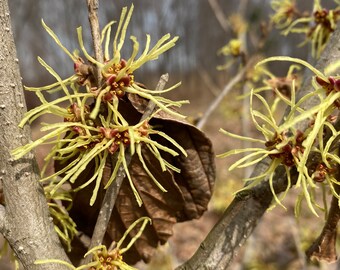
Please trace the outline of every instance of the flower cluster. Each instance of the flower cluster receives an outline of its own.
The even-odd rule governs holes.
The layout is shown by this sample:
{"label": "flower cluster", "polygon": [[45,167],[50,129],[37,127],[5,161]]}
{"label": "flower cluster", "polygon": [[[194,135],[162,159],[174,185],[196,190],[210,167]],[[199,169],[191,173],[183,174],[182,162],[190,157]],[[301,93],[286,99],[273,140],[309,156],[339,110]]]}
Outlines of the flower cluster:
{"label": "flower cluster", "polygon": [[[130,266],[123,261],[123,254],[131,248],[134,243],[140,236],[148,223],[151,223],[151,220],[147,217],[142,217],[135,221],[127,230],[119,241],[118,243],[113,242],[108,250],[105,245],[100,245],[93,248],[86,253],[84,257],[91,255],[93,257],[91,262],[87,264],[75,267],[67,262],[59,260],[53,259],[39,260],[34,263],[38,264],[55,263],[62,264],[68,267],[73,270],[80,270],[84,269],[93,270],[136,270],[136,268]],[[121,248],[122,245],[126,238],[131,232],[139,223],[142,223],[139,228],[139,231],[134,236],[125,248]]]}
{"label": "flower cluster", "polygon": [[313,12],[300,12],[297,7],[295,1],[291,0],[272,0],[272,7],[275,12],[271,19],[274,24],[277,28],[282,29],[282,33],[286,35],[290,33],[304,33],[306,36],[306,40],[301,45],[306,44],[310,42],[312,45],[312,55],[317,58],[319,57],[327,42],[331,34],[335,29],[340,16],[340,6],[329,10],[322,7],[319,0],[314,0]]}
{"label": "flower cluster", "polygon": [[229,59],[228,59],[224,65],[217,66],[217,69],[220,70],[224,70],[228,68],[234,64],[238,59],[244,55],[242,48],[242,43],[240,39],[232,39],[224,46],[218,51],[218,54],[229,57],[230,56],[233,58]]}
{"label": "flower cluster", "polygon": [[[178,38],[170,38],[169,34],[165,35],[151,48],[151,37],[147,34],[145,49],[139,54],[139,43],[134,36],[129,37],[134,45],[130,58],[123,58],[120,53],[125,41],[126,32],[133,10],[132,5],[129,10],[124,8],[111,46],[111,32],[114,22],[109,23],[102,31],[101,41],[104,48],[104,57],[103,62],[96,60],[86,51],[82,37],[82,28],[77,29],[80,51],[76,50],[72,53],[63,45],[57,35],[42,21],[44,28],[73,62],[74,72],[69,78],[62,79],[52,67],[38,56],[38,60],[57,81],[53,84],[41,87],[26,87],[26,90],[35,92],[40,101],[41,105],[27,112],[18,126],[22,127],[45,114],[54,114],[63,120],[58,123],[50,124],[43,123],[41,130],[47,133],[33,142],[13,150],[14,159],[20,158],[38,146],[48,144],[53,146],[50,152],[45,158],[46,162],[42,170],[42,182],[46,185],[45,191],[50,199],[50,211],[55,218],[64,217],[64,211],[55,201],[67,198],[58,196],[60,190],[66,182],[75,183],[81,173],[87,169],[91,163],[95,165],[90,178],[71,192],[79,191],[90,184],[95,183],[90,203],[91,205],[95,202],[98,191],[102,183],[108,187],[114,180],[121,165],[124,169],[139,206],[142,202],[130,176],[126,159],[126,152],[130,155],[137,155],[144,169],[161,190],[166,191],[159,183],[149,170],[143,157],[142,147],[147,147],[150,153],[156,157],[163,171],[168,170],[179,172],[177,168],[162,158],[162,154],[176,156],[180,154],[186,156],[186,152],[179,144],[166,134],[158,130],[149,124],[150,119],[161,111],[176,117],[184,118],[172,107],[179,107],[188,101],[172,101],[160,95],[176,88],[179,83],[167,89],[152,90],[146,88],[135,80],[134,71],[147,62],[157,59],[160,55],[174,46]],[[138,96],[140,100],[152,102],[157,108],[143,120],[127,117],[129,113],[121,109],[121,104],[129,104],[133,108],[130,96]],[[75,232],[74,225],[70,219],[62,218],[61,223],[55,225],[58,233],[68,246]],[[104,167],[109,162],[114,165],[110,177],[103,182]],[[51,175],[45,175],[46,167],[53,162],[57,163],[56,172]],[[47,95],[58,92],[60,97],[52,101],[48,101]],[[167,147],[154,139],[158,137],[167,142]],[[96,70],[100,71],[102,79],[96,77]],[[112,47],[112,55],[108,52]],[[81,52],[85,58],[80,57]]]}
{"label": "flower cluster", "polygon": [[245,55],[243,38],[244,40],[244,34],[246,33],[248,26],[246,22],[242,16],[238,14],[232,14],[228,19],[228,24],[235,38],[229,40],[228,43],[218,50],[217,54],[222,55],[227,57],[226,63],[217,67],[218,70],[224,70],[228,68],[238,61],[239,59],[244,60]]}
{"label": "flower cluster", "polygon": [[[285,81],[290,81],[291,96],[287,97],[280,92],[278,88],[282,84],[277,84],[274,90],[277,95],[274,102],[276,106],[270,106],[264,98],[260,95],[262,91],[267,90],[275,84],[269,85],[267,80],[265,86],[251,90],[251,114],[253,122],[258,130],[264,135],[264,140],[240,136],[221,130],[224,134],[239,139],[262,144],[263,147],[240,149],[234,149],[219,156],[224,157],[236,154],[249,153],[230,166],[230,170],[237,168],[242,168],[253,165],[268,157],[270,165],[263,174],[246,179],[249,184],[243,189],[248,189],[264,180],[268,180],[274,196],[276,203],[280,204],[291,185],[291,172],[293,167],[297,172],[297,178],[296,187],[301,188],[301,195],[297,201],[296,212],[298,216],[301,199],[305,198],[308,205],[312,212],[317,215],[315,208],[322,208],[315,202],[315,191],[321,182],[323,189],[327,187],[336,198],[340,198],[334,187],[338,182],[334,173],[340,164],[340,158],[338,154],[340,132],[335,129],[334,123],[339,105],[340,94],[339,89],[340,82],[338,77],[330,76],[319,71],[303,60],[287,57],[273,57],[261,61],[257,66],[272,61],[288,61],[303,65],[311,70],[315,75],[313,82],[313,91],[296,101],[295,96],[295,79],[288,80],[289,72]],[[273,179],[275,171],[279,166],[283,166],[287,174],[287,188],[282,197],[278,198],[273,187]],[[277,98],[290,107],[282,123],[277,125],[274,112],[277,108]],[[264,112],[254,109],[254,98],[257,98],[264,109]],[[308,109],[304,109],[304,103],[312,99],[316,100],[315,105]],[[336,63],[326,71],[331,72],[340,63]]]}
{"label": "flower cluster", "polygon": [[275,25],[278,29],[283,29],[289,26],[296,18],[300,16],[300,12],[297,8],[296,3],[294,0],[275,0],[271,1],[271,6],[275,13],[271,16],[271,20]]}
{"label": "flower cluster", "polygon": [[236,57],[240,55],[241,53],[241,41],[237,39],[231,39],[228,44],[221,48],[218,52],[220,54],[226,55],[230,55],[234,57]]}
{"label": "flower cluster", "polygon": [[[150,219],[146,217],[142,217],[134,222],[128,229],[118,243],[113,242],[111,246],[108,250],[105,245],[98,246],[88,251],[85,255],[93,254],[92,262],[87,265],[82,266],[81,268],[85,267],[89,267],[89,270],[101,270],[99,269],[112,270],[120,269],[125,270],[134,270],[136,269],[126,264],[123,260],[123,255],[133,244],[139,237],[148,223],[152,223]],[[131,240],[129,244],[125,248],[121,248],[121,246],[127,236],[136,225],[141,222],[143,222],[139,229],[139,231]]]}
{"label": "flower cluster", "polygon": [[[264,85],[255,89],[254,88],[254,93],[259,93],[265,91],[269,91],[274,93],[275,99],[273,102],[272,111],[276,111],[276,107],[279,101],[282,101],[282,99],[290,99],[292,94],[292,87],[294,87],[294,91],[297,91],[300,87],[300,77],[297,71],[300,71],[300,66],[292,64],[289,68],[287,73],[284,77],[280,77],[276,76],[269,71],[264,65],[258,66],[253,74],[250,75],[254,77],[254,73],[256,72],[255,76],[262,79]],[[255,80],[258,81],[259,79]],[[251,79],[251,77],[248,78]]]}
{"label": "flower cluster", "polygon": [[289,137],[285,134],[275,134],[273,138],[265,143],[267,150],[270,151],[276,149],[275,153],[268,154],[271,159],[279,159],[284,166],[291,167],[295,165],[297,160],[302,153],[303,155],[304,149],[303,142],[305,138],[303,132],[297,130],[295,136],[291,136]]}

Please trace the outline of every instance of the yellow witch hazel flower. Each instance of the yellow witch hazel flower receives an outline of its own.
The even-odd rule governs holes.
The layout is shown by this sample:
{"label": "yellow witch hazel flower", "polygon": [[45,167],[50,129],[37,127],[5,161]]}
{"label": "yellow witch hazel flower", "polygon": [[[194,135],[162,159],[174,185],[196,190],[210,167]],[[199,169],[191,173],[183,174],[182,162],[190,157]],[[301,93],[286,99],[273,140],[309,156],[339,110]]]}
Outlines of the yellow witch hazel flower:
{"label": "yellow witch hazel flower", "polygon": [[298,89],[300,85],[299,77],[296,71],[300,70],[300,66],[296,65],[291,65],[288,70],[287,75],[283,77],[278,77],[271,73],[268,69],[261,65],[256,68],[255,71],[258,71],[259,75],[258,76],[263,79],[264,86],[254,89],[254,93],[259,93],[263,91],[270,91],[275,93],[275,99],[272,106],[274,106],[273,111],[275,111],[276,105],[281,101],[283,96],[289,99],[291,98],[292,86],[293,80],[295,89],[294,90]]}
{"label": "yellow witch hazel flower", "polygon": [[296,2],[293,0],[274,0],[272,1],[271,2],[271,6],[272,8],[275,12],[275,14],[271,16],[271,20],[278,29],[283,29],[289,26],[299,13],[296,6]]}
{"label": "yellow witch hazel flower", "polygon": [[76,224],[68,214],[67,209],[61,204],[67,202],[71,207],[72,198],[69,192],[65,190],[60,189],[52,195],[50,191],[55,187],[53,179],[48,185],[44,186],[45,195],[48,202],[49,211],[54,223],[54,227],[59,237],[63,242],[65,246],[67,251],[70,252],[71,250],[71,243],[74,237],[78,232],[76,228]]}
{"label": "yellow witch hazel flower", "polygon": [[247,30],[248,26],[246,22],[243,17],[239,14],[232,14],[228,19],[229,26],[235,37],[232,39],[225,45],[217,51],[217,55],[222,55],[227,57],[227,60],[225,64],[217,66],[217,70],[224,70],[230,67],[240,59],[244,62],[245,53],[244,50],[244,45],[242,41],[244,35]]}
{"label": "yellow witch hazel flower", "polygon": [[225,63],[224,65],[221,65],[217,67],[218,70],[222,70],[226,69],[232,65],[236,60],[234,59],[236,59],[243,54],[242,49],[242,43],[240,39],[232,39],[224,46],[219,50],[218,50],[217,54],[227,56],[232,56],[233,58]]}
{"label": "yellow witch hazel flower", "polygon": [[334,32],[337,23],[340,17],[340,7],[338,1],[333,1],[337,4],[337,8],[329,10],[321,6],[320,0],[314,0],[313,11],[310,15],[306,16],[305,14],[298,11],[296,7],[295,1],[287,0],[272,0],[272,6],[276,13],[272,16],[272,20],[279,29],[283,29],[282,33],[286,35],[290,33],[304,33],[306,36],[306,40],[301,45],[301,46],[311,42],[312,48],[312,56],[318,58],[323,50],[332,32]]}
{"label": "yellow witch hazel flower", "polygon": [[[292,184],[291,175],[292,167],[297,171],[296,188],[301,188],[301,194],[296,204],[296,215],[298,215],[302,199],[304,198],[312,212],[317,215],[315,208],[324,209],[316,202],[315,192],[319,187],[318,183],[322,182],[322,188],[328,187],[332,194],[338,198],[340,197],[334,189],[334,185],[339,183],[334,176],[335,169],[340,163],[336,143],[339,139],[340,132],[335,129],[332,124],[334,120],[333,113],[339,109],[340,87],[339,77],[327,76],[303,60],[287,57],[271,57],[260,62],[257,66],[273,61],[288,61],[305,66],[315,73],[315,78],[313,82],[314,90],[297,101],[295,99],[295,79],[291,83],[291,98],[282,95],[278,89],[274,90],[278,96],[290,109],[281,124],[277,124],[273,112],[276,106],[270,106],[264,98],[258,93],[267,89],[268,86],[251,91],[251,114],[253,122],[258,130],[263,134],[264,140],[240,136],[221,130],[225,134],[234,138],[262,144],[265,147],[258,147],[243,149],[234,149],[218,156],[225,157],[236,154],[249,153],[231,165],[230,170],[254,165],[268,157],[271,163],[268,168],[263,174],[247,179],[248,185],[243,189],[248,189],[258,184],[262,181],[268,181],[276,203],[282,205],[282,200]],[[283,166],[287,174],[287,188],[280,199],[275,193],[273,186],[274,173],[278,166]],[[304,103],[311,98],[319,100],[318,104],[307,110],[303,109]],[[258,99],[265,111],[264,113],[254,109],[254,98]],[[327,73],[339,67],[340,63],[336,63],[327,69]]]}
{"label": "yellow witch hazel flower", "polygon": [[[228,132],[222,129],[220,131],[230,137],[262,145],[265,147],[257,147],[242,149],[233,149],[225,153],[218,155],[218,157],[228,157],[232,155],[239,154],[249,153],[230,166],[229,171],[238,168],[243,168],[254,165],[268,157],[271,159],[269,167],[263,174],[247,179],[248,185],[243,189],[248,189],[258,184],[263,180],[268,179],[271,188],[276,202],[281,205],[281,201],[291,186],[290,173],[290,168],[298,162],[301,154],[304,150],[302,144],[305,138],[302,132],[294,128],[295,121],[294,117],[296,111],[299,111],[294,99],[289,100],[278,92],[280,97],[291,106],[292,112],[283,126],[279,125],[275,119],[273,108],[267,102],[261,95],[252,90],[250,98],[251,112],[252,120],[256,127],[263,135],[265,139],[259,139],[241,136]],[[288,178],[288,183],[287,190],[281,198],[277,197],[273,188],[273,181],[276,168],[281,165],[285,166]],[[258,99],[265,109],[264,113],[254,109],[254,98]],[[304,119],[312,115],[308,112],[302,114]],[[292,87],[292,94],[295,94],[295,86],[293,80]]]}
{"label": "yellow witch hazel flower", "polygon": [[[174,46],[179,37],[170,38],[169,34],[165,35],[150,49],[150,35],[147,35],[145,48],[139,56],[139,44],[136,38],[132,36],[130,38],[133,43],[133,49],[130,58],[125,60],[120,54],[125,41],[126,32],[133,10],[133,4],[130,9],[123,8],[121,16],[112,45],[112,59],[109,54],[111,30],[114,22],[109,23],[102,31],[101,41],[104,46],[104,62],[102,63],[90,56],[84,47],[81,28],[77,29],[80,48],[88,62],[84,61],[79,55],[79,51],[70,52],[63,45],[55,33],[43,22],[44,28],[69,57],[73,60],[75,73],[67,79],[62,79],[46,62],[39,58],[39,62],[55,77],[57,83],[37,88],[26,86],[26,90],[35,92],[42,104],[26,113],[19,125],[21,127],[33,121],[43,114],[53,114],[63,118],[63,122],[54,124],[43,124],[41,130],[47,133],[37,140],[19,148],[13,150],[12,154],[17,160],[39,145],[48,144],[54,145],[49,155],[45,158],[46,164],[42,171],[43,181],[50,181],[56,177],[61,177],[60,182],[54,182],[54,187],[50,189],[51,197],[66,182],[74,183],[90,163],[94,162],[95,166],[92,177],[77,189],[78,190],[94,182],[95,186],[90,204],[94,203],[101,183],[106,162],[111,162],[113,155],[117,161],[106,187],[115,179],[119,166],[122,164],[138,202],[141,206],[142,201],[131,180],[125,156],[125,151],[129,151],[131,155],[137,154],[145,170],[160,188],[165,191],[148,169],[144,161],[142,153],[142,145],[148,147],[150,151],[158,160],[163,171],[169,169],[179,172],[179,170],[162,158],[161,151],[174,156],[186,153],[180,145],[164,133],[153,128],[148,122],[158,111],[164,111],[176,117],[185,117],[169,107],[179,107],[188,101],[173,101],[160,96],[163,93],[173,90],[178,84],[164,90],[152,90],[143,88],[136,81],[133,73],[145,63],[156,59],[160,55]],[[153,102],[158,109],[146,119],[136,124],[129,123],[119,109],[119,102],[129,102],[127,95],[137,95],[142,98]],[[61,167],[52,175],[44,176],[46,165],[55,160]],[[150,134],[156,134],[172,144],[176,150],[171,149],[150,138]],[[45,95],[61,91],[65,95],[53,101],[47,101]],[[100,83],[94,74],[94,69],[100,69],[103,79]],[[69,102],[68,106],[64,107],[64,102]]]}
{"label": "yellow witch hazel flower", "polygon": [[235,57],[240,55],[241,51],[241,46],[242,44],[240,40],[238,39],[231,39],[228,44],[221,48],[218,52],[220,54],[226,55],[230,55]]}
{"label": "yellow witch hazel flower", "polygon": [[[138,270],[135,268],[130,266],[124,262],[123,258],[123,254],[131,248],[131,247],[140,236],[148,223],[151,223],[151,219],[147,217],[142,217],[135,221],[127,230],[119,241],[118,243],[113,242],[109,249],[104,245],[100,245],[93,248],[87,252],[84,256],[85,257],[92,255],[93,257],[91,262],[87,264],[76,267],[64,261],[53,259],[39,260],[34,263],[36,264],[57,263],[65,265],[73,270],[83,270],[81,269],[94,270]],[[129,234],[139,223],[142,223],[137,234],[134,236],[125,248],[121,248],[122,245],[126,238]]]}

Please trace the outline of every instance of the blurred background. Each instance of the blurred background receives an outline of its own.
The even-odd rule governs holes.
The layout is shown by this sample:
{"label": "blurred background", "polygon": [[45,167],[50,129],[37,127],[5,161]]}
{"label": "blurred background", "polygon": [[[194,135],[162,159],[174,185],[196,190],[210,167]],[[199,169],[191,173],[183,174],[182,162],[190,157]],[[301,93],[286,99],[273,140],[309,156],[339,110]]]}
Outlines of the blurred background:
{"label": "blurred background", "polygon": [[[234,33],[222,24],[213,8],[216,4],[226,19],[236,14],[241,14],[248,23],[248,53],[252,54],[252,49],[265,37],[265,44],[256,53],[262,56],[284,55],[308,59],[308,47],[297,47],[304,37],[296,35],[282,36],[277,29],[270,29],[268,24],[272,11],[269,0],[140,0],[136,1],[124,0],[101,0],[99,13],[101,27],[113,20],[118,21],[122,7],[134,4],[135,8],[126,36],[135,35],[139,41],[142,51],[146,33],[150,34],[153,44],[164,35],[169,33],[180,38],[176,46],[155,61],[148,63],[139,70],[135,77],[137,81],[154,88],[161,74],[169,73],[170,79],[169,86],[181,80],[183,85],[171,94],[172,99],[190,99],[190,104],[184,106],[182,111],[194,122],[200,118],[229,81],[237,72],[237,68],[232,67],[226,71],[217,71],[217,66],[225,64],[226,58],[216,53],[234,37]],[[57,34],[65,46],[71,51],[78,48],[76,28],[82,25],[86,49],[91,52],[92,48],[86,4],[85,0],[9,0],[11,17],[23,83],[28,86],[40,86],[54,82],[54,78],[38,63],[37,56],[41,57],[64,78],[73,74],[73,64],[68,57],[55,43],[41,25],[41,18]],[[322,217],[311,223],[315,218],[307,213],[297,221],[293,215],[294,199],[287,198],[285,202],[287,210],[277,207],[267,213],[259,224],[253,235],[241,250],[230,269],[336,269],[336,265],[310,264],[305,261],[304,251],[321,229],[323,224]],[[168,270],[190,258],[223,211],[231,201],[236,190],[243,186],[242,180],[249,172],[238,171],[230,173],[227,168],[233,160],[217,159],[217,187],[208,212],[199,220],[176,225],[174,235],[169,243],[160,248],[160,252],[149,266],[139,265],[142,269]],[[216,154],[243,146],[239,142],[226,137],[218,132],[220,127],[238,134],[244,131],[244,120],[249,109],[243,99],[236,98],[243,92],[242,87],[236,85],[210,117],[203,129],[212,140]],[[272,66],[272,72],[278,76],[284,76],[287,72],[287,65]],[[27,107],[32,108],[38,104],[34,94],[26,92]],[[131,52],[131,42],[126,38],[123,54],[128,58]],[[311,1],[299,1],[303,9],[310,10]],[[37,136],[39,127],[37,122],[33,132],[33,138]],[[332,0],[322,4],[333,6]],[[247,130],[255,135],[255,130]]]}
{"label": "blurred background", "polygon": [[[160,1],[155,0],[132,1],[124,0],[100,1],[100,22],[102,27],[112,20],[118,21],[123,6],[129,6],[133,3],[135,7],[134,13],[128,29],[125,51],[128,57],[131,50],[131,42],[127,39],[131,35],[136,36],[142,45],[145,40],[145,34],[149,33],[154,43],[165,34],[169,33],[180,38],[176,46],[157,60],[146,64],[139,72],[138,80],[152,88],[161,74],[168,72],[172,82],[182,81],[182,88],[175,92],[181,98],[191,99],[193,113],[199,113],[215,97],[211,90],[215,87],[220,90],[232,75],[217,71],[216,67],[225,61],[224,57],[217,55],[217,51],[229,41],[233,36],[232,32],[223,30],[208,0],[189,0],[185,1],[175,0]],[[53,79],[37,61],[37,56],[41,57],[63,77],[67,76],[73,72],[73,65],[68,57],[53,41],[41,25],[41,19],[54,30],[67,48],[71,51],[79,47],[75,28],[82,26],[87,50],[91,51],[92,45],[87,14],[87,7],[83,0],[75,0],[71,1],[63,0],[54,1],[50,0],[12,0],[9,1],[21,70],[24,84],[29,86],[42,85],[52,82]],[[249,30],[252,34],[252,38],[256,41],[256,36],[261,34],[259,26],[267,21],[271,12],[270,1],[256,0],[219,1],[219,5],[226,17],[241,12],[248,21]],[[294,45],[298,44],[302,39],[298,36],[292,39],[283,38],[274,30],[268,37],[264,50],[267,55],[285,55],[306,57],[307,48],[297,49]],[[27,100],[29,107],[34,106],[34,98]],[[207,81],[208,76],[213,82]]]}

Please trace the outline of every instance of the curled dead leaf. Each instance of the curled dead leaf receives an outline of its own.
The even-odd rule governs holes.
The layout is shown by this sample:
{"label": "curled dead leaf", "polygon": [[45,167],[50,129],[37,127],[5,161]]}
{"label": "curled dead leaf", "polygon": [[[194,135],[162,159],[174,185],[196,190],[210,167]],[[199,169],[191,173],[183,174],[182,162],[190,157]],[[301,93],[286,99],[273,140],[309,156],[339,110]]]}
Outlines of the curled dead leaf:
{"label": "curled dead leaf", "polygon": [[[214,154],[212,148],[212,144],[205,134],[194,126],[182,119],[177,119],[161,110],[150,122],[151,125],[157,126],[158,129],[166,133],[181,145],[187,151],[188,157],[181,155],[177,157],[169,157],[169,161],[181,170],[181,174],[174,173],[174,177],[176,182],[180,187],[185,200],[185,207],[178,217],[178,221],[185,221],[200,217],[207,208],[207,205],[212,195],[215,178],[215,169]],[[139,96],[130,94],[128,97],[132,105],[138,112],[143,113],[148,103],[145,99],[140,98]],[[164,140],[160,143],[167,144]]]}

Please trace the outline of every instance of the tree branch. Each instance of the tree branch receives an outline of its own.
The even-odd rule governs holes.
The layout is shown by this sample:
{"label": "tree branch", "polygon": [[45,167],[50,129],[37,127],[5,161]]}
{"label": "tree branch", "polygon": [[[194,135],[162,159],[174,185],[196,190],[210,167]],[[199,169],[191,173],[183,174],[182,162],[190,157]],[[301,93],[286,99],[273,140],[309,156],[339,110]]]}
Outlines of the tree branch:
{"label": "tree branch", "polygon": [[197,128],[202,129],[211,115],[211,114],[218,106],[223,100],[223,99],[233,88],[233,87],[243,79],[245,75],[247,70],[254,64],[254,59],[249,61],[247,65],[242,68],[224,88],[222,91],[215,99],[207,109],[206,111],[200,120],[197,124]]}
{"label": "tree branch", "polygon": [[[99,23],[98,16],[99,0],[87,0],[89,19],[94,49],[95,59],[99,62],[103,63],[103,52],[101,44],[101,36]],[[97,66],[95,69],[95,75],[97,83],[97,85],[101,85],[102,76],[101,71]]]}
{"label": "tree branch", "polygon": [[208,0],[209,3],[219,23],[225,32],[229,32],[227,31],[230,30],[230,24],[228,20],[222,10],[222,9],[217,0]]}
{"label": "tree branch", "polygon": [[[245,192],[238,194],[224,213],[219,221],[208,235],[194,255],[186,262],[175,270],[209,269],[216,270],[227,269],[238,250],[256,227],[257,223],[271,203],[273,197],[267,181]],[[334,63],[340,59],[340,24],[338,24],[337,29],[333,34],[329,42],[317,63],[315,68],[322,70],[331,63]],[[286,176],[282,168],[277,169],[274,182],[274,189],[276,193],[284,191],[287,187]],[[308,73],[305,77],[304,83],[299,93],[299,98],[314,90],[311,84],[312,75]],[[256,176],[265,172],[268,167],[268,159],[257,165],[254,170],[252,176]],[[309,108],[315,105],[318,98],[306,102],[305,108]],[[305,130],[307,126],[307,122],[300,124],[299,130]]]}
{"label": "tree branch", "polygon": [[39,173],[33,153],[15,161],[11,157],[10,151],[15,148],[27,143],[30,139],[30,130],[28,126],[21,130],[17,126],[26,111],[26,108],[19,69],[17,56],[10,23],[10,15],[7,1],[0,0],[0,108],[0,125],[2,128],[0,135],[0,179],[3,185],[3,192],[5,203],[5,207],[0,208],[0,230],[23,265],[25,269],[36,270],[52,270],[69,269],[65,266],[55,264],[35,265],[34,262],[39,259],[56,259],[69,261],[61,245],[49,215],[49,212],[43,188],[39,182]]}
{"label": "tree branch", "polygon": [[[209,269],[214,270],[227,269],[237,251],[251,234],[256,226],[259,220],[271,204],[273,196],[268,182],[263,182],[251,189],[237,194],[235,198],[226,210],[221,218],[208,235],[194,255],[186,262],[175,270]],[[278,180],[274,184],[274,190],[278,193],[286,190],[287,186],[284,169],[282,168],[277,172]],[[267,159],[257,165],[257,172],[264,172],[269,164]],[[292,183],[297,180],[296,175],[292,179]]]}
{"label": "tree branch", "polygon": [[[337,259],[336,249],[337,231],[337,227],[340,217],[339,200],[333,195],[331,202],[330,210],[329,211],[327,220],[323,229],[320,235],[307,250],[306,254],[309,259],[314,260],[320,261],[322,260],[331,263],[335,262]],[[339,191],[339,186],[337,186],[337,190]]]}

